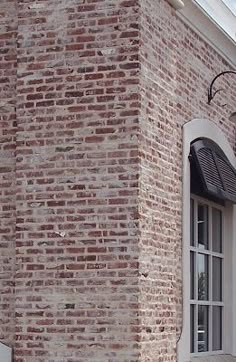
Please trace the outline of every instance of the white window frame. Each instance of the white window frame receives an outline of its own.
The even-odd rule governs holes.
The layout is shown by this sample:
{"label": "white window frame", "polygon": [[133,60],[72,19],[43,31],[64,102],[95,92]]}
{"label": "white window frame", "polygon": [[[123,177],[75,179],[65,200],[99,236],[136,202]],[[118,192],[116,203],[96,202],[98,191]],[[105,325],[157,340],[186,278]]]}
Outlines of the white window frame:
{"label": "white window frame", "polygon": [[[200,197],[193,194],[191,197],[195,205],[194,210],[194,224],[195,224],[197,213],[196,204],[202,204],[208,206],[208,239],[209,247],[207,250],[197,247],[197,245],[193,246],[190,244],[189,250],[195,254],[193,255],[199,254],[208,255],[209,259],[208,260],[208,275],[210,276],[210,280],[208,280],[208,290],[209,294],[208,301],[202,301],[198,300],[197,295],[197,264],[194,265],[194,283],[195,293],[196,299],[192,301],[190,296],[190,305],[204,305],[210,308],[214,306],[222,307],[222,327],[221,331],[222,343],[222,349],[217,351],[197,352],[191,353],[191,357],[198,357],[218,355],[223,354],[223,348],[225,341],[224,327],[225,311],[225,304],[224,306],[225,295],[228,291],[226,290],[225,283],[225,253],[227,249],[227,245],[225,245],[225,207],[221,205],[215,203],[211,201],[206,198]],[[212,282],[211,278],[212,274],[212,265],[210,261],[212,257],[216,257],[222,259],[222,301],[214,302],[212,300]],[[212,246],[212,211],[213,208],[221,211],[222,219],[222,252],[220,253],[213,251]],[[212,339],[212,316],[210,312],[210,317],[208,321],[208,338],[209,348],[211,351],[212,345],[211,346]],[[196,243],[196,236],[197,232],[196,228],[194,228],[194,237]],[[195,337],[195,349],[197,344],[196,334]],[[196,258],[195,261],[196,264]],[[196,313],[195,316],[196,319]]]}
{"label": "white window frame", "polygon": [[[219,145],[227,156],[232,165],[236,168],[236,158],[230,145],[223,132],[211,121],[203,119],[195,119],[185,124],[183,128],[183,194],[182,249],[182,275],[183,291],[182,328],[180,337],[177,346],[178,362],[191,362],[190,347],[190,260],[189,256],[190,250],[190,234],[189,230],[190,220],[190,166],[188,157],[190,152],[190,143],[197,138],[204,137],[210,139]],[[225,210],[225,245],[228,245],[228,250],[225,250],[225,265],[231,266],[226,268],[225,273],[225,286],[226,290],[225,297],[225,313],[224,317],[225,323],[225,328],[224,332],[225,336],[223,349],[224,357],[222,355],[222,361],[232,361],[230,356],[236,356],[236,346],[235,342],[236,338],[236,263],[232,261],[236,259],[236,221],[236,206],[228,204]],[[191,359],[197,362],[204,361],[201,357]],[[216,356],[212,356],[212,361],[216,361]],[[207,360],[210,361],[209,356]]]}

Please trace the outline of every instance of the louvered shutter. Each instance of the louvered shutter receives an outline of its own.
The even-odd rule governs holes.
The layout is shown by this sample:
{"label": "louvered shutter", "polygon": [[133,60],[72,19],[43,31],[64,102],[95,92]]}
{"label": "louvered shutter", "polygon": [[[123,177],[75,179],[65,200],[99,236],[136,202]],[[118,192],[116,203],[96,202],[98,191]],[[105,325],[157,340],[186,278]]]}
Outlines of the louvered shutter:
{"label": "louvered shutter", "polygon": [[191,162],[194,163],[194,167],[202,184],[201,186],[204,190],[204,194],[209,194],[209,195],[221,200],[228,200],[236,204],[236,171],[229,161],[221,148],[217,144],[212,141],[208,139],[196,139],[191,145],[190,152],[191,158]]}

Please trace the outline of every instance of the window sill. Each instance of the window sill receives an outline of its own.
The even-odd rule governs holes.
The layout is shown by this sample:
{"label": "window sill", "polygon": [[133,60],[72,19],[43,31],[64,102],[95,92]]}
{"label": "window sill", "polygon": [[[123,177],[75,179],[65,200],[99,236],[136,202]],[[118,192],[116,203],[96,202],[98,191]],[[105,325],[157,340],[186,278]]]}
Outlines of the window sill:
{"label": "window sill", "polygon": [[236,362],[236,357],[234,357],[230,355],[215,355],[213,356],[196,357],[192,357],[191,360],[191,362]]}

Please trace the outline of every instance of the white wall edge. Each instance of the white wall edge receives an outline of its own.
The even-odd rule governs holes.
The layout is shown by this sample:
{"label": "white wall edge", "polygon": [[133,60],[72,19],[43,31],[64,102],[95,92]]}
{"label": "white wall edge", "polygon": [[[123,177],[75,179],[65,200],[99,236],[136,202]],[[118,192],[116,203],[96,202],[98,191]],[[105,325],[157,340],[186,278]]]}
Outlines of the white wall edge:
{"label": "white wall edge", "polygon": [[11,348],[0,342],[0,362],[11,362],[12,360],[12,348]]}

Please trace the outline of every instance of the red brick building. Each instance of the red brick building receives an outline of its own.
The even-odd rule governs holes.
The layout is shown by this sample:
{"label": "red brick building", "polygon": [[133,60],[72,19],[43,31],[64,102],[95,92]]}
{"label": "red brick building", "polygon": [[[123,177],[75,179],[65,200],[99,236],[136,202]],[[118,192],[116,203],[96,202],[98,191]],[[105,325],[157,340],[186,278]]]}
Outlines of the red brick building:
{"label": "red brick building", "polygon": [[[233,361],[236,354],[236,317],[235,313],[236,289],[234,262],[236,237],[234,201],[222,194],[219,199],[210,194],[190,197],[190,180],[193,176],[188,159],[191,141],[205,138],[216,144],[227,157],[228,165],[236,166],[234,154],[236,127],[232,113],[236,111],[236,77],[228,73],[215,81],[214,90],[226,89],[217,93],[211,103],[207,104],[207,92],[213,78],[222,71],[236,69],[235,14],[221,1],[213,0],[215,13],[207,16],[199,1],[135,0],[0,0],[0,198],[0,338],[2,343],[0,361],[8,362],[8,346],[12,348],[14,362],[168,362],[211,361]],[[225,24],[216,25],[219,13],[225,16]],[[190,224],[193,225],[193,243],[190,239]],[[234,172],[232,168],[232,189],[234,194]]]}

